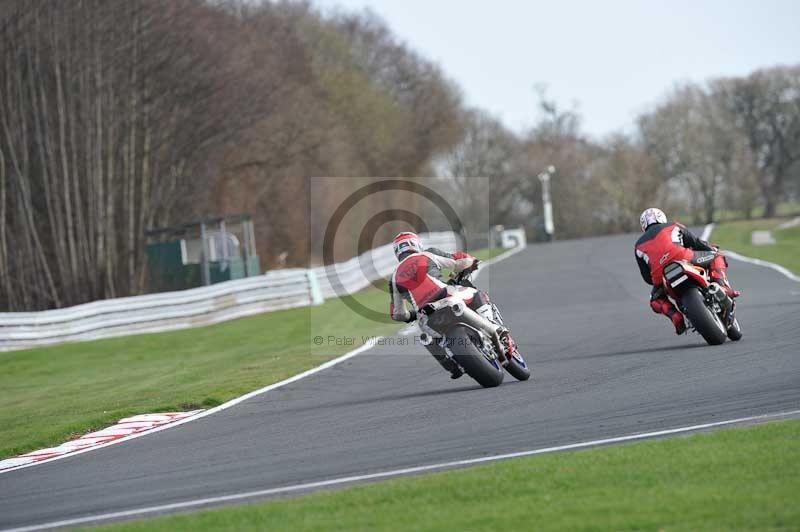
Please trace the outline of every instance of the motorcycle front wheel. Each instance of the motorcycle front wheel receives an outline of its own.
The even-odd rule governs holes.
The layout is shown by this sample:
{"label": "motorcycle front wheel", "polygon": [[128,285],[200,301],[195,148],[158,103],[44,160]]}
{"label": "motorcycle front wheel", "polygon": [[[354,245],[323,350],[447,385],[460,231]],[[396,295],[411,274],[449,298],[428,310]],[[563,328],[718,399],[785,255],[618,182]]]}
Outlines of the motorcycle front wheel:
{"label": "motorcycle front wheel", "polygon": [[508,363],[505,367],[506,371],[519,381],[525,381],[529,379],[531,375],[531,370],[520,353],[516,352],[510,359]]}
{"label": "motorcycle front wheel", "polygon": [[734,318],[733,322],[728,328],[727,332],[728,338],[733,341],[737,341],[741,340],[742,336],[742,331],[740,326],[738,322],[738,318]]}

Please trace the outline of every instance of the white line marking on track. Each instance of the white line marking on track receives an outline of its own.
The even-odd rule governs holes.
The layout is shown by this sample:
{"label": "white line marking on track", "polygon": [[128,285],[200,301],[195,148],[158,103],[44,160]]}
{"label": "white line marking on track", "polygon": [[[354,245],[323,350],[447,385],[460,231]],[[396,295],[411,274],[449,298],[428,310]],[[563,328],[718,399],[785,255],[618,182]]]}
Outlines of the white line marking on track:
{"label": "white line marking on track", "polygon": [[[274,383],[231,400],[227,402],[189,417],[139,433],[135,433],[94,446],[34,462],[24,462],[17,466],[0,469],[0,475],[13,471],[47,463],[66,458],[72,457],[149,435],[187,423],[227,409],[251,398],[292,383],[330,368],[373,348],[385,337],[377,337],[350,352],[280,382]],[[510,250],[499,255],[490,260],[483,263],[484,269],[521,251],[526,248],[522,246]],[[146,418],[151,414],[145,414],[134,418]],[[404,333],[408,334],[414,330]]]}
{"label": "white line marking on track", "polygon": [[[770,268],[782,274],[791,280],[796,282],[800,282],[800,278],[788,269],[778,264],[763,260],[746,256],[729,250],[724,250],[725,255],[731,258],[744,262],[764,267]],[[705,226],[701,237],[704,240],[708,240],[713,230],[715,224],[712,223]]]}
{"label": "white line marking on track", "polygon": [[135,517],[177,510],[187,509],[223,503],[303,491],[373,480],[383,479],[412,474],[487,463],[514,458],[614,444],[698,431],[725,426],[800,415],[800,410],[752,416],[741,418],[623,436],[523,451],[399,469],[376,473],[349,476],[321,481],[199,499],[175,503],[81,517],[4,530],[0,532],[28,532]]}
{"label": "white line marking on track", "polygon": [[482,263],[481,268],[476,271],[473,275],[473,280],[477,279],[480,275],[481,271],[486,268],[496,263],[506,259],[524,250],[528,246],[518,246],[500,254]]}
{"label": "white line marking on track", "polygon": [[756,265],[770,268],[782,274],[791,280],[796,282],[800,282],[800,278],[789,270],[781,265],[755,258],[748,257],[729,250],[725,250],[725,255],[731,258]]}
{"label": "white line marking on track", "polygon": [[710,223],[705,226],[700,236],[700,239],[707,241],[708,241],[713,230],[715,225],[714,223]]}

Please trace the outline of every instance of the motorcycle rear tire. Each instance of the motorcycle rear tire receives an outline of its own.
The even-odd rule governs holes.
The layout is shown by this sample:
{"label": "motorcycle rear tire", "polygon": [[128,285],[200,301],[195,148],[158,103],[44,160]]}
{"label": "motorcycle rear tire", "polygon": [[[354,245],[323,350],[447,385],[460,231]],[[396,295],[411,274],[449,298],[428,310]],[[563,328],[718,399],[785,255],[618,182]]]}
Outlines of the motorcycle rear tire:
{"label": "motorcycle rear tire", "polygon": [[465,327],[455,327],[447,335],[453,357],[466,373],[482,386],[487,388],[499,386],[503,382],[504,372],[502,366],[497,367],[485,357],[474,343],[473,337],[475,332]]}
{"label": "motorcycle rear tire", "polygon": [[714,314],[712,310],[707,307],[703,296],[699,289],[695,288],[689,288],[682,294],[681,299],[684,309],[693,326],[710,345],[719,345],[724,343],[727,338],[727,331],[725,326],[720,318]]}

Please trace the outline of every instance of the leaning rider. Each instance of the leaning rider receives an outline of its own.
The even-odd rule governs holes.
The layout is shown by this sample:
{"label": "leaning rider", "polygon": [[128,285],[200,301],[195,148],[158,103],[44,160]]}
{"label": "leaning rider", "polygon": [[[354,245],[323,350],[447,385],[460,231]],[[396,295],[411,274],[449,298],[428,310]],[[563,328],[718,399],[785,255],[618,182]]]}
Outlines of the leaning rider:
{"label": "leaning rider", "polygon": [[[418,310],[427,304],[448,296],[448,285],[442,281],[442,269],[449,269],[457,273],[476,268],[480,260],[461,250],[451,254],[435,248],[424,249],[417,234],[410,232],[402,232],[396,236],[393,242],[394,253],[399,263],[390,280],[390,313],[393,320],[409,323],[416,320]],[[475,291],[474,295],[464,302],[471,308],[480,313],[490,303],[483,292]],[[451,375],[454,380],[464,373],[455,362],[445,356],[433,354],[437,360]],[[508,352],[513,352],[514,348],[513,340],[506,329],[500,336]],[[406,309],[405,301],[410,302],[411,310]]]}
{"label": "leaning rider", "polygon": [[709,263],[711,281],[719,284],[731,300],[741,294],[732,288],[727,277],[727,260],[717,247],[696,236],[687,228],[679,223],[669,223],[664,212],[657,208],[648,208],[640,215],[640,222],[643,234],[635,244],[635,255],[642,277],[647,284],[653,285],[650,301],[650,305],[654,312],[667,316],[672,321],[677,335],[684,334],[686,327],[683,314],[672,304],[663,286],[663,267],[670,262],[676,260],[685,260],[698,264]]}

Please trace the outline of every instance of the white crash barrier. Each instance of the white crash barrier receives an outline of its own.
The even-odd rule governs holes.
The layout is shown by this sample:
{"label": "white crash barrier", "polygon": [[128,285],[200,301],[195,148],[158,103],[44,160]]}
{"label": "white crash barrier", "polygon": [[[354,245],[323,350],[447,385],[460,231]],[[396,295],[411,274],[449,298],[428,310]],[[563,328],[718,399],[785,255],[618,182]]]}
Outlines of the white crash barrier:
{"label": "white crash barrier", "polygon": [[[202,326],[260,313],[319,304],[326,298],[353,293],[390,274],[396,262],[391,245],[384,245],[340,264],[308,269],[299,268],[270,271],[263,275],[187,290],[98,301],[67,308],[36,312],[0,313],[0,351],[39,346],[69,341],[86,340],[142,333],[148,333]],[[425,245],[453,251],[458,243],[454,233],[445,232],[421,235]]]}

